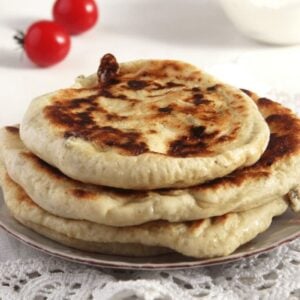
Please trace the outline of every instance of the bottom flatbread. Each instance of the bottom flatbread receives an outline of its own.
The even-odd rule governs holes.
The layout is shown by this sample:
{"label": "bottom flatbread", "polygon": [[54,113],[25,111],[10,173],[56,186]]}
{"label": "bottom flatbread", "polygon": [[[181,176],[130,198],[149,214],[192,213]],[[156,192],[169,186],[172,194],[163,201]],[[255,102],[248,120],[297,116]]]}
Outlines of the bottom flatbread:
{"label": "bottom flatbread", "polygon": [[67,219],[56,216],[42,209],[29,198],[22,188],[10,179],[4,169],[0,167],[0,174],[3,191],[6,204],[14,217],[26,226],[37,232],[61,243],[76,248],[104,253],[119,254],[135,256],[140,255],[151,255],[166,252],[162,247],[171,249],[185,255],[199,258],[223,256],[229,255],[241,245],[255,238],[257,234],[266,230],[270,225],[273,217],[281,214],[286,210],[288,205],[283,198],[278,198],[262,206],[247,211],[236,213],[229,213],[223,216],[194,221],[175,223],[170,223],[166,221],[157,221],[135,226],[121,227],[115,227],[97,224],[88,221]]}
{"label": "bottom flatbread", "polygon": [[67,236],[51,229],[29,221],[18,219],[18,217],[15,217],[18,221],[27,227],[44,236],[58,242],[62,244],[73,248],[90,252],[93,252],[105,254],[125,256],[137,256],[141,257],[152,256],[174,252],[170,249],[160,247],[146,246],[146,245],[130,243],[113,243],[91,242],[73,238]]}

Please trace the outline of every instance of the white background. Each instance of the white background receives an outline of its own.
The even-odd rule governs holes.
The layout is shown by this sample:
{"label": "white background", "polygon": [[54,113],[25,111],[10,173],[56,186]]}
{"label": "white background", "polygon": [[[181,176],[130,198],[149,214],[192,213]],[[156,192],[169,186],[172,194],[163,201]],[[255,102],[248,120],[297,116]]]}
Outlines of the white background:
{"label": "white background", "polygon": [[[95,28],[88,32],[72,39],[72,48],[68,57],[61,64],[45,69],[36,67],[30,63],[12,38],[16,30],[25,30],[34,21],[51,18],[52,0],[0,0],[0,75],[1,93],[0,126],[18,123],[32,98],[44,93],[70,85],[75,77],[80,74],[89,74],[96,71],[100,57],[107,52],[115,54],[119,61],[131,60],[141,58],[171,58],[184,60],[195,64],[214,73],[226,80],[230,81],[238,76],[232,83],[243,85],[244,80],[249,84],[249,78],[263,86],[266,85],[296,93],[300,92],[300,47],[274,47],[257,43],[241,35],[229,22],[215,0],[109,0],[97,1],[100,8],[100,20]],[[238,68],[228,72],[227,63],[238,62]],[[242,71],[242,75],[230,74]]]}

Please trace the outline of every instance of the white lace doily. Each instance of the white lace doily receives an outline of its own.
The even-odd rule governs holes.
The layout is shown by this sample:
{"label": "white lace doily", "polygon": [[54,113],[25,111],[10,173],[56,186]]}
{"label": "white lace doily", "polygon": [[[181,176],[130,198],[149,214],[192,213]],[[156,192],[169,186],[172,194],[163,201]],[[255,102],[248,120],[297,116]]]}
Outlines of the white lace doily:
{"label": "white lace doily", "polygon": [[180,299],[263,299],[300,299],[300,239],[289,244],[282,246],[268,253],[262,254],[233,263],[218,266],[201,268],[191,270],[171,271],[132,271],[97,269],[83,266],[52,258],[34,259],[2,263],[0,271],[0,299],[6,300],[25,299],[23,300],[91,299],[104,300],[108,299],[129,300],[141,299],[145,300]]}
{"label": "white lace doily", "polygon": [[[8,237],[4,232],[0,229],[0,261],[6,261],[0,264],[0,300],[13,300],[17,299],[32,300],[84,299],[91,300],[136,300],[207,299],[270,299],[274,300],[291,299],[300,299],[300,239],[276,249],[268,253],[262,254],[233,263],[217,266],[200,268],[191,270],[171,271],[129,271],[98,269],[75,264],[41,254]],[[300,115],[300,96],[295,94],[292,98],[289,94],[272,91],[267,94],[272,98],[277,99],[294,110]],[[16,257],[23,258],[18,260],[12,261]]]}

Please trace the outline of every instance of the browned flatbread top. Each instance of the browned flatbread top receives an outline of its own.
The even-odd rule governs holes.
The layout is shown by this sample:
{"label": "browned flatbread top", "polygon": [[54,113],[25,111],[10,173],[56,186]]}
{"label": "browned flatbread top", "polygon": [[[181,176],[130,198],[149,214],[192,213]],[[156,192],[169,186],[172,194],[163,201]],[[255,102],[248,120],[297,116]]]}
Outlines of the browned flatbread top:
{"label": "browned flatbread top", "polygon": [[[244,95],[237,90],[231,90],[226,84],[216,83],[204,76],[201,71],[190,65],[181,62],[168,60],[161,61],[157,60],[144,63],[140,62],[133,66],[122,65],[117,76],[105,86],[79,89],[63,89],[53,97],[50,104],[43,109],[44,116],[54,127],[58,128],[65,139],[77,137],[90,142],[103,150],[113,148],[120,153],[126,155],[138,155],[149,152],[163,154],[167,156],[181,157],[208,156],[220,153],[227,147],[232,148],[241,139],[245,129],[244,123],[249,123],[251,116],[251,111],[243,99]],[[163,144],[160,148],[156,144]]]}

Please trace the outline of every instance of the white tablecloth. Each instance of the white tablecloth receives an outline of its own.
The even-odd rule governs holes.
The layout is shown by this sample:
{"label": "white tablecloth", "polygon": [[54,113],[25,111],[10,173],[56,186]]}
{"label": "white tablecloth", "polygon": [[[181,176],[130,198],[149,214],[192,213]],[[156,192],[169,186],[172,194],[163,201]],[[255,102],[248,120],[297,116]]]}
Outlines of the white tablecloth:
{"label": "white tablecloth", "polygon": [[[15,45],[12,38],[15,29],[25,29],[32,21],[50,17],[52,1],[26,0],[0,0],[0,67],[1,93],[0,126],[18,123],[31,99],[36,96],[71,84],[74,76],[95,72],[100,57],[107,52],[114,53],[120,61],[141,58],[171,58],[185,60],[208,70],[224,80],[244,88],[252,89],[264,96],[271,94],[300,113],[300,47],[273,47],[257,43],[247,39],[237,32],[225,17],[215,0],[150,0],[119,0],[99,1],[101,13],[100,21],[97,27],[84,35],[73,38],[71,52],[67,59],[59,65],[46,69],[35,68]],[[300,240],[280,247],[272,252],[227,265],[191,270],[166,272],[118,271],[94,269],[52,258],[30,248],[15,240],[0,229],[0,299],[178,299],[300,299]]]}

